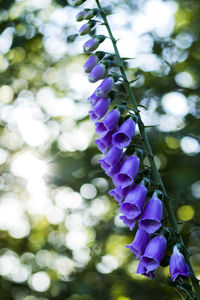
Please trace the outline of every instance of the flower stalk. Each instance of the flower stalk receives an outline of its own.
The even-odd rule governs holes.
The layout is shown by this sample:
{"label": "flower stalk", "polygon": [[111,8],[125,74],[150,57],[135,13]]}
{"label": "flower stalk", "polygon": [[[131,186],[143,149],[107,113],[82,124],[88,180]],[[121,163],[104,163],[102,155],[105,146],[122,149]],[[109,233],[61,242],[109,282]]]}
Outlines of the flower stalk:
{"label": "flower stalk", "polygon": [[124,82],[124,86],[128,96],[129,101],[135,114],[137,117],[139,130],[142,138],[143,144],[151,165],[152,172],[155,182],[159,188],[162,192],[162,200],[164,204],[167,214],[167,216],[173,230],[176,234],[178,242],[183,250],[183,255],[184,253],[185,260],[189,267],[190,271],[190,276],[193,287],[196,294],[196,299],[200,299],[200,289],[199,282],[195,274],[190,261],[189,254],[185,246],[181,235],[179,231],[178,227],[174,213],[171,202],[166,192],[162,179],[158,170],[155,163],[154,158],[149,141],[147,135],[145,131],[145,127],[141,119],[140,113],[138,109],[136,100],[133,93],[132,89],[126,75],[124,64],[119,52],[117,45],[117,41],[114,37],[108,22],[106,14],[102,8],[99,0],[95,0],[99,10],[101,16],[107,29],[109,36],[112,42],[117,62]]}

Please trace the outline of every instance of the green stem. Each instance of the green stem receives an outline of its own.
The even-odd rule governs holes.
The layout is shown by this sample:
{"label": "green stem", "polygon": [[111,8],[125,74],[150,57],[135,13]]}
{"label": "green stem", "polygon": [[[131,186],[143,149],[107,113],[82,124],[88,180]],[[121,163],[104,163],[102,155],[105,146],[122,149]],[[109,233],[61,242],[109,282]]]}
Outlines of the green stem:
{"label": "green stem", "polygon": [[[120,56],[118,48],[116,44],[117,42],[113,35],[105,14],[99,1],[100,0],[96,0],[96,2],[103,20],[108,32],[110,38],[112,42],[115,53],[122,76],[124,80],[124,85],[130,102],[133,108],[134,113],[138,116],[138,125],[143,142],[146,151],[149,159],[152,170],[153,175],[157,184],[160,188],[164,196],[163,200],[168,216],[171,226],[176,233],[178,238],[178,242],[182,245],[183,249],[186,249],[181,235],[179,231],[175,216],[173,210],[171,202],[167,194],[162,180],[158,170],[155,163],[154,158],[149,141],[147,135],[145,131],[145,127],[141,119],[136,100],[133,93],[132,89],[129,84],[124,65],[123,61]],[[191,276],[191,280],[195,291],[200,297],[200,288],[198,279],[196,277],[190,261],[189,255],[186,250],[184,254],[187,263],[190,269]]]}

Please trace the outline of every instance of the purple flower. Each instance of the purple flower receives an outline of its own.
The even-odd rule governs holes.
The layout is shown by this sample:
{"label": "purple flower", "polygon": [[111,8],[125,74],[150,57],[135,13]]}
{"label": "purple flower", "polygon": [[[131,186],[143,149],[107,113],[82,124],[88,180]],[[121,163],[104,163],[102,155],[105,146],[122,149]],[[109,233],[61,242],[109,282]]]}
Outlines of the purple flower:
{"label": "purple flower", "polygon": [[130,190],[120,208],[120,212],[124,214],[128,219],[132,219],[135,218],[141,214],[143,207],[144,206],[147,194],[147,190],[145,186],[141,184],[136,185],[136,183],[131,190]]}
{"label": "purple flower", "polygon": [[121,202],[124,198],[128,192],[129,191],[129,187],[122,188],[119,186],[114,189],[109,191],[109,194],[115,198],[115,200],[119,202],[120,205]]}
{"label": "purple flower", "polygon": [[185,261],[184,257],[180,252],[177,247],[178,246],[174,246],[173,251],[173,253],[170,259],[170,271],[171,277],[173,281],[178,281],[181,277],[185,278],[189,277],[190,273],[189,268]]}
{"label": "purple flower", "polygon": [[99,60],[97,56],[95,55],[93,55],[89,57],[85,63],[83,67],[85,72],[87,73],[91,72],[94,67],[98,64]]}
{"label": "purple flower", "polygon": [[142,275],[153,279],[155,276],[153,272],[151,271],[148,272],[148,271],[145,267],[141,262],[141,260],[138,265],[138,267],[136,273],[136,274],[140,274]]}
{"label": "purple flower", "polygon": [[114,82],[113,78],[111,77],[109,77],[103,80],[103,81],[95,91],[95,93],[97,96],[101,96],[103,97],[107,96],[107,95],[112,89]]}
{"label": "purple flower", "polygon": [[94,125],[96,125],[96,131],[100,136],[104,136],[110,131],[115,129],[117,125],[119,120],[120,114],[119,110],[115,109],[116,110],[111,110],[104,118],[102,122],[98,122]]}
{"label": "purple flower", "polygon": [[83,25],[82,25],[79,30],[79,34],[82,36],[88,34],[90,32],[91,28],[89,24],[87,23]]}
{"label": "purple flower", "polygon": [[135,122],[131,119],[127,119],[119,128],[117,132],[113,135],[113,139],[112,142],[115,147],[122,148],[126,147],[130,144],[131,140],[135,133]]}
{"label": "purple flower", "polygon": [[107,112],[109,108],[110,103],[110,99],[108,98],[100,98],[97,103],[93,110],[91,110],[89,111],[90,117],[92,121],[96,121],[102,118]]}
{"label": "purple flower", "polygon": [[99,139],[97,139],[95,140],[95,144],[97,145],[99,150],[104,154],[106,153],[107,148],[111,146],[112,139],[112,135],[114,132],[115,131],[111,131],[109,132],[104,136]]}
{"label": "purple flower", "polygon": [[134,240],[131,244],[126,246],[126,247],[130,249],[130,251],[134,253],[136,255],[136,259],[137,259],[143,254],[144,250],[146,247],[149,241],[150,235],[144,231],[139,228],[138,229],[135,236]]}
{"label": "purple flower", "polygon": [[112,178],[113,179],[115,175],[116,174],[120,171],[121,167],[123,164],[125,160],[125,156],[122,156],[122,157],[116,164],[112,165],[111,166],[107,171],[106,174]]}
{"label": "purple flower", "polygon": [[89,82],[93,83],[103,78],[105,74],[106,70],[105,66],[103,64],[99,64],[95,66],[90,73],[88,77]]}
{"label": "purple flower", "polygon": [[85,52],[91,52],[97,49],[99,45],[100,41],[99,43],[99,39],[95,38],[93,38],[89,40],[84,43],[83,48]]}
{"label": "purple flower", "polygon": [[104,161],[111,166],[115,164],[120,161],[120,160],[122,156],[123,151],[120,149],[113,146],[109,149],[109,150],[107,154],[104,158]]}
{"label": "purple flower", "polygon": [[104,157],[103,159],[99,159],[98,162],[100,163],[101,167],[104,171],[107,171],[110,167],[110,165],[105,162]]}
{"label": "purple flower", "polygon": [[127,219],[126,216],[120,216],[120,219],[123,221],[124,225],[128,226],[130,229],[130,230],[134,230],[132,229],[134,228],[137,221],[137,219],[134,219],[130,220],[132,219]]}
{"label": "purple flower", "polygon": [[131,184],[133,184],[132,183],[134,179],[137,175],[139,168],[140,159],[135,155],[131,155],[133,156],[128,157],[125,161],[121,168],[119,173],[115,175],[114,179],[114,183],[117,187],[118,185],[121,186],[123,188]]}
{"label": "purple flower", "polygon": [[95,107],[97,103],[99,100],[100,99],[103,97],[97,97],[94,92],[88,99],[88,101],[89,101],[91,106],[94,107]]}
{"label": "purple flower", "polygon": [[84,18],[85,11],[84,13],[84,11],[80,11],[76,16],[76,21],[78,21],[78,22],[83,20]]}
{"label": "purple flower", "polygon": [[153,196],[147,203],[142,214],[141,219],[139,222],[139,227],[148,233],[152,234],[153,233],[157,231],[161,226],[161,221],[163,214],[163,209],[161,200],[156,197]]}
{"label": "purple flower", "polygon": [[166,239],[162,236],[156,236],[149,242],[143,255],[140,260],[141,262],[147,270],[148,272],[153,271],[157,268],[159,267],[161,261],[164,257],[166,248],[166,243],[167,245]]}

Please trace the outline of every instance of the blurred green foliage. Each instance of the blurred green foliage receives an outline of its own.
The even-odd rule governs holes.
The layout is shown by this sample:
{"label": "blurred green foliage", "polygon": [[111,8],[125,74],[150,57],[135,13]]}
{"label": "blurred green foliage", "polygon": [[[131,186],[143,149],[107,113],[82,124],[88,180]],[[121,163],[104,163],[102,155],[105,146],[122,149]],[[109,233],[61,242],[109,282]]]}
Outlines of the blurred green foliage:
{"label": "blurred green foliage", "polygon": [[[81,70],[85,58],[81,54],[80,44],[76,43],[67,45],[67,37],[72,34],[76,34],[77,26],[74,21],[76,11],[63,0],[51,1],[0,1],[0,147],[0,192],[1,196],[0,209],[0,300],[48,300],[116,300],[179,299],[179,295],[164,283],[169,275],[168,267],[159,269],[154,281],[135,275],[137,264],[134,257],[124,246],[133,240],[133,234],[119,222],[119,213],[117,205],[108,195],[108,191],[113,185],[101,170],[97,162],[99,153],[94,143],[94,129],[87,115],[88,106],[85,99],[89,96],[84,88],[86,77]],[[147,129],[149,138],[156,161],[180,223],[180,230],[189,249],[196,274],[200,277],[200,239],[200,181],[199,177],[200,109],[199,84],[200,56],[200,2],[195,0],[176,1],[175,23],[173,29],[168,36],[160,36],[152,30],[145,34],[151,39],[152,46],[149,52],[154,54],[160,63],[158,68],[147,69],[127,63],[128,75],[131,80],[137,79],[132,86],[137,100],[146,110],[141,107],[142,112],[151,123],[145,125],[158,125]],[[175,91],[186,97],[188,111],[182,115],[177,114],[170,118],[161,100],[164,95]],[[149,1],[119,1],[113,3],[114,8],[130,16],[135,12],[140,12]],[[176,101],[174,110],[180,112]],[[161,123],[170,127],[158,127]],[[144,163],[148,165],[148,160],[144,157]]]}

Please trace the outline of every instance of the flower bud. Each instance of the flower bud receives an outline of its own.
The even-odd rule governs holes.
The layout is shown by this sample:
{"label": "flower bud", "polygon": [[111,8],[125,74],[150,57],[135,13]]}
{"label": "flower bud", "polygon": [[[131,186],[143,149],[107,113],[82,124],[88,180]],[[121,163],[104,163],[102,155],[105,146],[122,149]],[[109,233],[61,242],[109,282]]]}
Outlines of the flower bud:
{"label": "flower bud", "polygon": [[85,20],[89,20],[93,18],[95,14],[94,11],[95,10],[90,9],[89,10],[85,10],[84,17]]}
{"label": "flower bud", "polygon": [[95,94],[98,96],[107,96],[108,93],[111,92],[114,82],[113,78],[111,77],[107,77],[109,78],[104,79],[102,83],[100,85],[95,91]]}
{"label": "flower bud", "polygon": [[79,6],[85,2],[85,0],[72,0],[74,6]]}
{"label": "flower bud", "polygon": [[91,55],[85,63],[83,67],[85,72],[87,73],[91,72],[94,67],[98,64],[99,60],[97,56],[96,55],[92,55],[92,57]]}
{"label": "flower bud", "polygon": [[79,22],[83,20],[84,18],[85,11],[84,13],[84,11],[80,11],[76,16],[76,21]]}
{"label": "flower bud", "polygon": [[106,70],[105,66],[103,64],[99,64],[95,66],[90,73],[88,77],[89,82],[93,83],[96,82],[104,77]]}
{"label": "flower bud", "polygon": [[83,48],[85,52],[91,52],[97,49],[99,45],[100,42],[99,41],[97,38],[93,38],[89,40],[84,43]]}
{"label": "flower bud", "polygon": [[90,32],[90,28],[91,29],[89,24],[87,23],[83,25],[82,25],[79,30],[79,34],[83,36],[84,35],[88,34]]}

